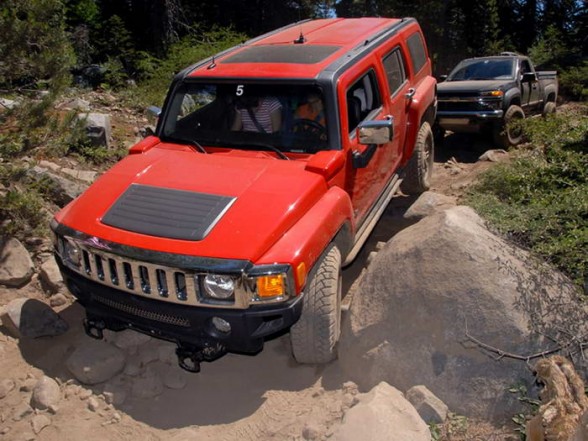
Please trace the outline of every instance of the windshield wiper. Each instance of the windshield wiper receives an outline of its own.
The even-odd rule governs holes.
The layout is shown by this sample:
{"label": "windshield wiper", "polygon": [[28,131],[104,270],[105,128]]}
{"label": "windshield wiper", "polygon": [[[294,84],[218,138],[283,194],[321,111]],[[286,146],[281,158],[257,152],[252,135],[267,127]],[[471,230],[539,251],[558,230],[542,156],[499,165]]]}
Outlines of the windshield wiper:
{"label": "windshield wiper", "polygon": [[208,153],[200,143],[195,140],[178,137],[167,136],[165,140],[178,143],[189,144],[194,147],[200,152],[206,154]]}
{"label": "windshield wiper", "polygon": [[281,159],[286,160],[290,160],[290,158],[283,153],[283,152],[273,145],[259,142],[253,142],[249,141],[245,143],[241,143],[233,144],[238,148],[248,149],[253,150],[257,148],[261,148],[275,152]]}

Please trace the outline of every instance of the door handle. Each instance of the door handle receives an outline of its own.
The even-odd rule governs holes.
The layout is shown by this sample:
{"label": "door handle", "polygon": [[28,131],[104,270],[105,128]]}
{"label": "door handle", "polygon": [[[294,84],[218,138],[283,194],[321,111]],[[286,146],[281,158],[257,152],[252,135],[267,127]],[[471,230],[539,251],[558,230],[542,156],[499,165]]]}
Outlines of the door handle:
{"label": "door handle", "polygon": [[406,94],[405,93],[405,98],[408,99],[412,99],[416,93],[416,89],[414,88],[409,88]]}

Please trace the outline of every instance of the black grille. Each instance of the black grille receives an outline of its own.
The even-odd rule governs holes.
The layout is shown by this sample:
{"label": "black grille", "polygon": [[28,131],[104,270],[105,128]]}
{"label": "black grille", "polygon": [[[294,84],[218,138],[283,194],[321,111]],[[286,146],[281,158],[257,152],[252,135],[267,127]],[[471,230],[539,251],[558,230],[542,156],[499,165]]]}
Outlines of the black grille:
{"label": "black grille", "polygon": [[234,201],[233,197],[215,195],[149,186],[133,184],[118,199],[102,220],[104,224],[125,230],[154,236],[196,241],[201,240],[206,236]]}

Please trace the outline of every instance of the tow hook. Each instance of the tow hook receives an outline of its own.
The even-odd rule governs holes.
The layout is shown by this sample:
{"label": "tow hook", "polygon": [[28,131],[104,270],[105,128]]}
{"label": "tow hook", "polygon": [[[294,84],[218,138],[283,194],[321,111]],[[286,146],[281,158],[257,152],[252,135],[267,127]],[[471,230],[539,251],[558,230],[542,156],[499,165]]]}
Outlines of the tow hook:
{"label": "tow hook", "polygon": [[200,363],[203,361],[212,361],[219,358],[227,352],[221,344],[210,345],[200,348],[195,346],[178,343],[176,350],[176,354],[178,358],[178,363],[181,368],[189,372],[194,373],[200,372]]}
{"label": "tow hook", "polygon": [[105,323],[101,320],[84,319],[83,324],[86,334],[90,337],[98,340],[102,340],[104,336],[103,331],[106,327]]}

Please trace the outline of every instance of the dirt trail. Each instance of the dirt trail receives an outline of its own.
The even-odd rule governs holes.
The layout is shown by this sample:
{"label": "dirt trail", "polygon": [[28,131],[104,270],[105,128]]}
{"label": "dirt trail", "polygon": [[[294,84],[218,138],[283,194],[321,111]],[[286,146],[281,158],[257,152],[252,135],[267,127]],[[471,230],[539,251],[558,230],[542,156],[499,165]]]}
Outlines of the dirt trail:
{"label": "dirt trail", "polygon": [[[267,342],[264,351],[253,357],[230,354],[213,363],[203,363],[201,373],[185,375],[186,384],[178,389],[164,388],[163,393],[152,398],[135,398],[129,392],[123,404],[107,404],[102,385],[91,387],[78,387],[63,363],[76,347],[88,343],[81,326],[84,311],[76,304],[65,306],[59,313],[72,326],[68,333],[56,338],[18,341],[0,332],[0,370],[3,379],[14,380],[16,387],[0,400],[0,440],[92,441],[99,440],[281,440],[327,439],[331,426],[340,420],[345,410],[352,405],[354,390],[341,375],[337,361],[325,367],[302,366],[295,363],[290,354],[288,335]],[[451,135],[437,153],[432,191],[459,197],[481,170],[491,165],[477,162],[478,156],[491,146],[478,139]],[[407,224],[402,221],[402,214],[412,202],[412,198],[398,197],[390,205],[355,262],[344,270],[344,291],[348,292],[366,264],[367,257],[379,241],[386,241]],[[23,415],[31,395],[30,383],[44,375],[53,377],[63,384],[64,395],[54,413],[47,414],[52,423],[35,435],[33,428],[34,414]],[[178,375],[179,368],[154,359],[152,354],[174,349],[169,343],[152,340],[127,350],[127,360],[148,368],[160,378],[171,374]],[[0,306],[18,297],[46,298],[35,281],[21,290],[0,289]],[[118,388],[130,387],[135,379],[128,375],[118,377]],[[89,410],[90,399],[88,390],[99,405],[97,409]]]}

